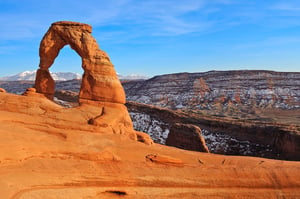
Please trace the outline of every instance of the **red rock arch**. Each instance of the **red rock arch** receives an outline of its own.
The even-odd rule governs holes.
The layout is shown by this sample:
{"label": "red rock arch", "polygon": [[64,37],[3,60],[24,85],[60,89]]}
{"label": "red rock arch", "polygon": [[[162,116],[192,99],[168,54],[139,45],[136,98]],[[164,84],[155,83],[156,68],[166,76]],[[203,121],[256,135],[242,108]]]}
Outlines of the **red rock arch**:
{"label": "red rock arch", "polygon": [[39,50],[40,62],[36,77],[35,86],[37,92],[43,94],[52,100],[53,98],[55,90],[55,83],[49,71],[49,69],[54,62],[60,51],[65,45],[68,45],[78,53],[82,60],[82,67],[84,71],[79,97],[79,102],[83,102],[87,100],[118,103],[124,104],[126,100],[124,90],[119,80],[112,64],[107,54],[99,48],[98,44],[91,34],[92,30],[91,25],[75,22],[62,21],[53,23],[48,30],[41,41]]}

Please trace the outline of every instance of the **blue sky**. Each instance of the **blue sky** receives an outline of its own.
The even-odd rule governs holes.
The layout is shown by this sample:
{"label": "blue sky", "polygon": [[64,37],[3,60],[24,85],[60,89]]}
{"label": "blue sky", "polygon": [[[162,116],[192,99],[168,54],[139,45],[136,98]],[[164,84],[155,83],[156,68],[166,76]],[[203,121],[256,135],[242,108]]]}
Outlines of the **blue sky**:
{"label": "blue sky", "polygon": [[[0,21],[1,25],[0,36],[0,76],[5,76],[28,70],[37,70],[39,62],[38,51],[40,41],[52,22],[64,20],[76,21],[93,25],[93,35],[102,49],[108,53],[118,73],[123,75],[136,74],[151,76],[168,73],[187,72],[200,72],[212,70],[264,69],[268,70],[300,72],[300,0],[294,0],[141,0],[87,0],[83,1],[71,0],[50,0],[46,1],[36,0],[0,0]],[[62,50],[50,70],[54,72],[70,71],[82,73],[80,57],[66,45]]]}

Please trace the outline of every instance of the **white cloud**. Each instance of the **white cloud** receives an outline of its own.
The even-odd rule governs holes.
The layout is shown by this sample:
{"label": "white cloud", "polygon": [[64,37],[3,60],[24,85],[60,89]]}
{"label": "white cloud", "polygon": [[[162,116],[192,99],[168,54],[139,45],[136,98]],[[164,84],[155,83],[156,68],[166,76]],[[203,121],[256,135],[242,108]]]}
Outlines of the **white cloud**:
{"label": "white cloud", "polygon": [[300,11],[300,5],[298,1],[298,3],[292,2],[288,2],[284,1],[286,2],[281,2],[273,5],[269,8],[276,10],[287,11]]}
{"label": "white cloud", "polygon": [[[95,28],[107,26],[114,26],[114,30],[106,30],[110,32],[122,32],[137,36],[173,36],[204,31],[212,26],[215,22],[205,18],[209,10],[211,11],[219,5],[227,5],[233,2],[230,0],[165,0],[164,1],[158,0],[147,1],[133,0],[117,0],[111,1],[97,0],[99,1],[91,0],[79,1],[69,0],[61,1],[57,0],[41,1],[32,0],[30,1],[10,1],[4,2],[12,8],[8,11],[0,14],[0,22],[2,25],[2,30],[0,34],[1,40],[10,39],[19,39],[39,37],[44,33],[52,22],[62,20],[67,20],[78,21],[91,24]],[[189,17],[187,16],[194,13],[196,17]]]}
{"label": "white cloud", "polygon": [[14,1],[10,4],[17,8],[9,12],[0,14],[0,22],[2,25],[0,36],[1,40],[14,40],[30,38],[41,38],[51,23],[60,20],[69,20],[78,21],[91,24],[93,26],[95,35],[103,38],[101,39],[120,41],[139,37],[164,36],[174,36],[183,35],[191,33],[204,33],[218,31],[222,30],[243,24],[256,23],[269,24],[276,26],[283,24],[297,25],[299,23],[285,21],[279,23],[281,19],[272,19],[277,13],[269,13],[267,8],[271,6],[275,10],[296,10],[300,7],[295,4],[288,4],[283,2],[272,5],[264,3],[257,5],[251,2],[245,3],[238,3],[232,0],[163,0],[154,0],[150,1],[130,0],[99,1],[91,0],[79,1],[67,0],[63,1],[53,0],[44,2],[40,1],[30,1],[35,3]]}
{"label": "white cloud", "polygon": [[91,14],[86,19],[97,26],[102,25],[112,25],[121,26],[126,25],[129,27],[128,30],[139,31],[141,35],[147,33],[151,35],[154,32],[159,33],[156,35],[167,35],[168,33],[171,35],[184,34],[190,32],[194,32],[198,25],[195,21],[185,20],[183,16],[188,13],[198,11],[204,5],[203,1],[183,1],[123,1],[116,5],[117,4],[106,5],[107,9],[103,11],[97,10],[97,8],[89,9]]}

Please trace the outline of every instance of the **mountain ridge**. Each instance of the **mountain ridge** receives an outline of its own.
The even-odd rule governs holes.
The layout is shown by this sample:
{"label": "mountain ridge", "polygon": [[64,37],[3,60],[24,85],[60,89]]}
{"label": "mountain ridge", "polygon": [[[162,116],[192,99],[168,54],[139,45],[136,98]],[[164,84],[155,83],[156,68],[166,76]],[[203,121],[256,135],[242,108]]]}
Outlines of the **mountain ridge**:
{"label": "mountain ridge", "polygon": [[[0,76],[0,81],[34,81],[36,77],[36,71],[25,71],[12,75],[1,77]],[[70,72],[50,72],[50,73],[52,77],[55,81],[65,81],[75,79],[82,79],[82,75],[78,73]],[[149,79],[149,77],[142,75],[137,74],[133,74],[125,75],[117,74],[119,79],[126,80],[142,80]]]}
{"label": "mountain ridge", "polygon": [[[0,81],[25,81],[23,80],[30,81],[34,81],[36,76],[36,71],[22,71],[24,72],[16,73],[18,74],[2,77],[0,77]],[[63,81],[75,79],[81,79],[81,75],[79,73],[69,72],[50,72],[53,79],[57,81]]]}

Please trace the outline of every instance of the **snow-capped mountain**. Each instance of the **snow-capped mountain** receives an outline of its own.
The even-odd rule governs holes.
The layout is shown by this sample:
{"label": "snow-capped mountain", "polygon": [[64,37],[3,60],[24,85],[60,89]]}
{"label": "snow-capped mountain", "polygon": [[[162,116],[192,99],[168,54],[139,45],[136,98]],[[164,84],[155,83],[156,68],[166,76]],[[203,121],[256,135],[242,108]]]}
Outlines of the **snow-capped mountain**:
{"label": "snow-capped mountain", "polygon": [[[14,75],[2,77],[0,77],[0,81],[20,81],[24,80],[29,81],[34,81],[36,76],[36,71],[25,71]],[[82,77],[82,75],[77,73],[69,72],[51,72],[51,76],[52,76],[54,80],[59,81],[63,81],[75,79],[81,79]],[[141,80],[148,79],[148,77],[141,75],[137,74],[123,75],[118,74],[119,79],[124,80]]]}
{"label": "snow-capped mountain", "polygon": [[[37,71],[25,71],[20,73],[19,73],[15,75],[3,77],[0,77],[0,80],[3,81],[23,81],[21,80],[33,81],[35,80],[36,72]],[[77,73],[67,72],[56,72],[52,73],[51,71],[51,76],[52,76],[54,80],[63,81],[75,79],[81,79],[81,75]]]}

